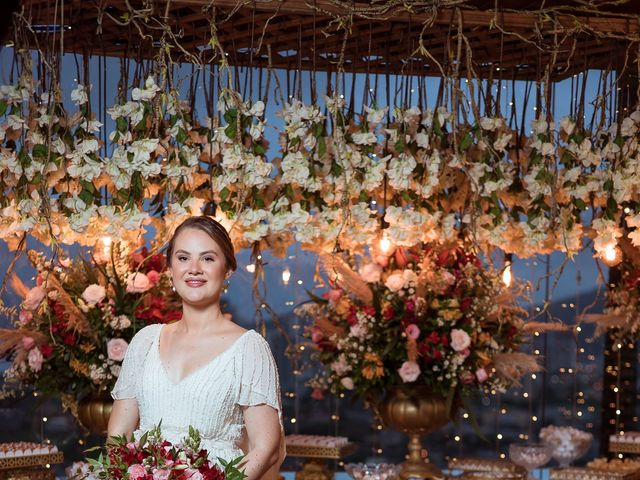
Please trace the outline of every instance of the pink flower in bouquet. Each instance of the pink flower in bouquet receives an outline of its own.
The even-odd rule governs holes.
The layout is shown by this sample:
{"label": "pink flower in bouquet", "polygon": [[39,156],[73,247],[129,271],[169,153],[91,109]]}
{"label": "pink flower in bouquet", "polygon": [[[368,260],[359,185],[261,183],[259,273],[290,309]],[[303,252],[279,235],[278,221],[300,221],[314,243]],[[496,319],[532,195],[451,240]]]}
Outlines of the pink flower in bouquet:
{"label": "pink flower in bouquet", "polygon": [[21,310],[19,316],[19,320],[20,324],[24,326],[31,322],[33,315],[31,311],[25,310]]}
{"label": "pink flower in bouquet", "polygon": [[146,470],[144,466],[140,464],[133,464],[128,467],[127,471],[129,475],[129,479],[132,480],[143,480],[146,475]]}
{"label": "pink flower in bouquet", "polygon": [[408,383],[416,381],[419,376],[421,372],[419,365],[415,362],[405,361],[402,365],[398,372],[404,383]]}
{"label": "pink flower in bouquet", "polygon": [[366,326],[360,324],[356,324],[350,327],[349,335],[356,338],[363,339],[365,338],[368,332]]}
{"label": "pink flower in bouquet", "polygon": [[311,334],[311,338],[314,343],[318,343],[322,341],[324,339],[324,335],[321,329],[317,327],[313,327],[312,330]]}
{"label": "pink flower in bouquet", "polygon": [[40,286],[37,286],[29,290],[22,304],[24,309],[30,311],[36,310],[46,295],[46,290]]}
{"label": "pink flower in bouquet", "polygon": [[153,472],[153,480],[168,480],[168,479],[171,474],[171,470],[167,469],[154,469]]}
{"label": "pink flower in bouquet", "polygon": [[35,341],[32,337],[26,336],[21,339],[23,348],[26,350],[29,350],[34,347],[35,343]]}
{"label": "pink flower in bouquet", "polygon": [[359,272],[360,275],[363,280],[368,283],[375,283],[380,281],[382,272],[382,268],[380,265],[373,263],[370,263],[363,265]]}
{"label": "pink flower in bouquet", "polygon": [[203,480],[204,478],[202,474],[199,470],[193,468],[189,468],[184,471],[184,479],[187,480]]}
{"label": "pink flower in bouquet", "polygon": [[124,358],[128,347],[128,343],[124,340],[120,338],[112,338],[107,343],[107,350],[108,358],[115,361],[122,361]]}
{"label": "pink flower in bouquet", "polygon": [[483,368],[481,368],[476,371],[475,375],[478,381],[478,382],[482,383],[486,381],[488,379],[488,375],[485,369]]}
{"label": "pink flower in bouquet", "polygon": [[345,377],[341,379],[340,382],[344,388],[345,388],[348,390],[353,390],[354,388],[354,383],[352,378],[350,377]]}
{"label": "pink flower in bouquet", "polygon": [[451,346],[455,351],[460,352],[464,351],[465,349],[469,348],[471,340],[468,334],[464,330],[458,329],[452,329],[451,334]]}
{"label": "pink flower in bouquet", "polygon": [[160,280],[161,276],[160,273],[154,270],[150,270],[146,275],[149,280],[154,286],[158,284]]}
{"label": "pink flower in bouquet", "polygon": [[38,372],[41,370],[43,361],[43,355],[37,347],[30,350],[28,356],[28,363],[30,367],[34,372]]}
{"label": "pink flower in bouquet", "polygon": [[405,283],[405,280],[401,271],[390,275],[385,282],[386,287],[393,292],[397,292],[403,288]]}
{"label": "pink flower in bouquet", "polygon": [[421,332],[418,326],[414,324],[411,324],[406,327],[405,332],[408,338],[412,340],[417,340]]}
{"label": "pink flower in bouquet", "polygon": [[340,299],[342,295],[342,291],[339,289],[331,289],[324,295],[323,295],[330,303],[334,304]]}
{"label": "pink flower in bouquet", "polygon": [[146,274],[140,272],[136,272],[128,277],[127,282],[126,291],[130,293],[142,293],[148,290],[154,286],[152,284]]}
{"label": "pink flower in bouquet", "polygon": [[95,284],[91,284],[84,290],[82,294],[82,298],[90,305],[95,305],[99,303],[104,299],[106,295],[106,291],[104,287],[100,285]]}

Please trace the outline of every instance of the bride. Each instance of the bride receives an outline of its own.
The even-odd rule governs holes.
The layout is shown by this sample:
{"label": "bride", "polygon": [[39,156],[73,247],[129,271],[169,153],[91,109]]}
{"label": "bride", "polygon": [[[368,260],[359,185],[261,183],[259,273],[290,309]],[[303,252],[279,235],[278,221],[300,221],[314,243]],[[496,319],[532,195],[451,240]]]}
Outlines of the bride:
{"label": "bride", "polygon": [[177,442],[187,435],[189,425],[199,429],[202,439],[202,447],[208,450],[211,461],[218,457],[229,460],[246,455],[240,465],[250,480],[270,480],[278,478],[278,470],[284,458],[284,438],[277,368],[267,342],[256,331],[244,329],[224,316],[220,308],[220,296],[225,281],[237,267],[232,244],[224,227],[209,217],[190,217],[177,228],[167,247],[167,260],[174,287],[183,302],[183,318],[172,324],[149,325],[138,332],[129,345],[119,378],[112,392],[114,404],[108,427],[108,436],[140,434],[162,422],[162,431],[167,440]]}

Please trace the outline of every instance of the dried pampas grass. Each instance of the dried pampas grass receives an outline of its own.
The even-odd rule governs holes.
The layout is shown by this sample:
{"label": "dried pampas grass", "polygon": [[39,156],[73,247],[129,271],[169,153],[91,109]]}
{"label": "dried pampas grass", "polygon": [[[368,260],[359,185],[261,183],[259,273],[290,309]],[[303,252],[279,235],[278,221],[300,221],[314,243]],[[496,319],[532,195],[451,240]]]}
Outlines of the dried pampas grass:
{"label": "dried pampas grass", "polygon": [[371,304],[373,300],[373,294],[367,283],[363,281],[359,274],[353,271],[347,263],[338,256],[324,254],[320,257],[322,268],[330,280],[334,281],[349,294],[354,296],[365,304]]}
{"label": "dried pampas grass", "polygon": [[531,355],[520,352],[514,352],[512,353],[502,353],[498,354],[493,357],[493,365],[498,376],[510,383],[519,387],[523,385],[518,380],[525,375],[541,371],[541,366],[537,363],[536,358]]}
{"label": "dried pampas grass", "polygon": [[68,323],[70,328],[82,333],[89,333],[91,330],[89,323],[82,311],[77,306],[69,294],[68,294],[54,274],[48,274],[44,283],[47,290],[54,289],[58,294],[57,301],[64,309],[68,316]]}

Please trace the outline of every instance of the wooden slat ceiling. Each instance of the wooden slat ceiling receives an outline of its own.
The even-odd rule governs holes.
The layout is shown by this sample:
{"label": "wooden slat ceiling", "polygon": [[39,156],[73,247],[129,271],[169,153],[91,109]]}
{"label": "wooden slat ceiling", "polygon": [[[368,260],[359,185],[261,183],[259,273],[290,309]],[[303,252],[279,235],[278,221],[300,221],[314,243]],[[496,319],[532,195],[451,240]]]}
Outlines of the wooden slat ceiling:
{"label": "wooden slat ceiling", "polygon": [[[532,79],[540,78],[549,64],[554,81],[591,68],[621,68],[628,52],[635,59],[640,37],[640,1],[614,2],[592,2],[606,6],[607,12],[586,6],[584,1],[562,2],[545,2],[546,13],[542,14],[536,10],[542,2],[523,0],[478,0],[474,1],[452,0],[404,2],[412,8],[397,7],[381,15],[367,14],[367,10],[381,8],[382,2],[347,2],[343,4],[336,0],[253,0],[240,4],[235,0],[171,0],[167,11],[167,0],[18,0],[19,8],[31,25],[65,25],[63,50],[91,55],[124,56],[135,58],[152,58],[156,55],[161,33],[153,19],[161,19],[168,10],[168,22],[182,47],[205,62],[211,61],[212,50],[208,47],[212,19],[223,48],[231,64],[280,67],[335,71],[343,47],[345,72],[401,72],[422,75],[441,75],[440,65],[448,75],[456,69],[465,76],[469,65],[463,43],[461,62],[456,61],[459,25],[471,50],[471,65],[475,74],[482,77]],[[59,49],[61,32],[43,32],[46,28],[36,27],[39,45],[55,43]],[[135,9],[149,8],[149,19],[122,25],[130,6]],[[350,31],[345,40],[344,30],[338,24],[351,20]],[[414,54],[421,40],[429,55]],[[5,43],[13,38],[9,30],[4,36]],[[174,48],[171,53],[180,60],[179,49]]]}

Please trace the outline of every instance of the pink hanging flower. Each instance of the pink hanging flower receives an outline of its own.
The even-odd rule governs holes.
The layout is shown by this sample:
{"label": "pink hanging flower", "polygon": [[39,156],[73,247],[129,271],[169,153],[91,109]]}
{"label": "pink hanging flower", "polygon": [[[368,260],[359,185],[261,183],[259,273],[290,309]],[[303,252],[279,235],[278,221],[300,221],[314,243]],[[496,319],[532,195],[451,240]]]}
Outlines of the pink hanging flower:
{"label": "pink hanging flower", "polygon": [[420,335],[420,330],[418,326],[414,324],[411,324],[406,327],[405,332],[408,338],[412,340],[417,340]]}
{"label": "pink hanging flower", "polygon": [[419,365],[415,362],[405,361],[402,365],[398,372],[404,383],[408,383],[415,382],[419,376],[421,372]]}

